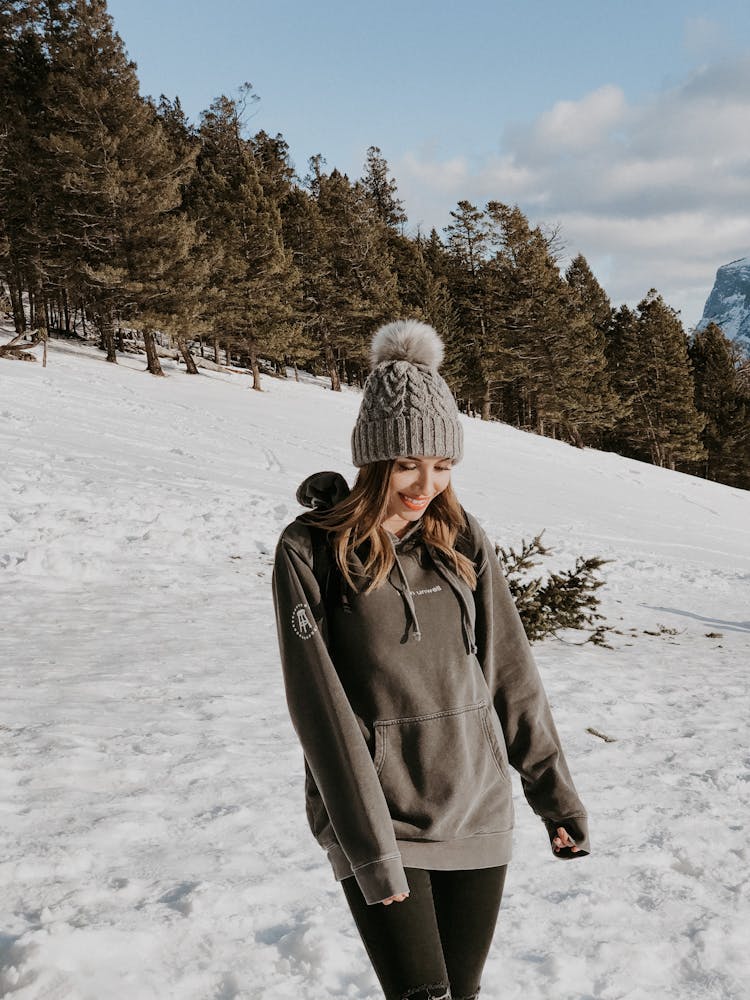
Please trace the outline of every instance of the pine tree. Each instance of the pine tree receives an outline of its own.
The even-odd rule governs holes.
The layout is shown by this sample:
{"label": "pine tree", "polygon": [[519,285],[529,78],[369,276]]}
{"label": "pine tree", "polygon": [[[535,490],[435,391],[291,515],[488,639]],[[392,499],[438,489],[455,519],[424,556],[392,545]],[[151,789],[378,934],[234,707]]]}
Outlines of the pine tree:
{"label": "pine tree", "polygon": [[206,293],[210,268],[207,254],[205,237],[199,234],[195,222],[189,218],[186,203],[186,195],[191,182],[200,145],[195,129],[183,111],[179,97],[171,101],[162,93],[158,107],[159,120],[180,174],[180,204],[173,211],[183,226],[184,253],[163,273],[160,285],[159,326],[171,334],[186,365],[186,374],[198,375],[198,369],[190,348],[190,342],[210,330],[207,310]]}
{"label": "pine tree", "polygon": [[491,236],[495,254],[488,264],[490,296],[494,326],[502,352],[504,382],[514,381],[525,423],[533,420],[536,431],[562,437],[579,447],[598,442],[600,431],[614,422],[617,400],[610,386],[607,370],[604,334],[597,330],[588,311],[580,309],[570,285],[561,277],[553,251],[554,235],[547,235],[538,227],[532,228],[519,208],[491,201],[486,208],[492,225]]}
{"label": "pine tree", "polygon": [[306,189],[294,185],[284,203],[282,217],[284,241],[292,256],[292,262],[299,277],[292,318],[283,329],[285,341],[282,345],[283,355],[291,357],[297,378],[299,360],[304,359],[311,368],[315,368],[315,360],[320,352],[320,344],[315,332],[319,329],[321,308],[319,297],[319,291],[323,285],[327,267],[322,248],[322,223],[316,200]]}
{"label": "pine tree", "polygon": [[280,133],[272,137],[262,130],[250,138],[250,143],[263,189],[266,195],[283,210],[286,200],[290,197],[295,177],[294,170],[290,163],[288,143]]}
{"label": "pine tree", "polygon": [[149,170],[157,175],[152,187],[153,197],[149,202],[146,218],[136,219],[135,238],[128,250],[129,273],[134,292],[133,306],[125,315],[142,329],[147,355],[147,368],[152,374],[163,375],[156,349],[153,329],[169,332],[177,343],[189,374],[197,374],[197,367],[189,349],[189,341],[206,328],[204,294],[208,276],[208,264],[204,251],[204,242],[197,232],[195,223],[188,218],[184,205],[184,196],[192,176],[199,146],[178,99],[172,103],[162,94],[159,105],[153,109],[154,127],[158,127],[160,140],[149,159]]}
{"label": "pine tree", "polygon": [[297,265],[293,248],[289,240],[287,220],[294,211],[292,203],[298,189],[295,184],[298,179],[291,164],[288,144],[279,132],[273,137],[261,130],[250,139],[264,195],[278,208],[281,220],[282,243],[288,255],[288,268],[283,297],[285,309],[283,315],[278,316],[266,340],[265,350],[275,356],[277,370],[286,374],[285,360],[296,355],[305,342],[303,323],[301,319],[303,275]]}
{"label": "pine tree", "polygon": [[[447,269],[448,265],[446,248],[441,245],[439,251],[433,242],[429,244],[419,235],[412,241],[416,264],[413,272],[411,296],[405,304],[411,306],[417,315],[421,315],[442,334],[443,338],[457,334],[459,328],[457,312],[451,298],[448,286]],[[443,371],[449,370],[444,366]]]}
{"label": "pine tree", "polygon": [[351,375],[356,368],[360,375],[369,368],[369,338],[374,326],[392,317],[398,306],[397,286],[388,249],[386,226],[379,217],[361,182],[352,182],[335,168],[329,175],[322,171],[322,158],[312,157],[308,185],[316,205],[313,254],[318,258],[317,279],[314,289],[308,285],[308,293],[314,295],[314,319],[312,331],[318,342],[330,377],[332,390],[340,390],[342,372]]}
{"label": "pine tree", "polygon": [[393,229],[399,230],[407,220],[403,204],[397,193],[397,182],[389,176],[389,170],[387,162],[378,146],[370,146],[367,151],[366,168],[362,181],[365,191],[372,201],[374,205],[378,216],[385,225]]}
{"label": "pine tree", "polygon": [[602,447],[630,457],[640,456],[641,430],[633,419],[635,399],[639,389],[639,360],[638,315],[626,305],[621,305],[613,314],[606,340],[605,352],[611,385],[618,398],[617,417],[615,425],[603,433]]}
{"label": "pine tree", "polygon": [[745,488],[750,480],[750,396],[742,390],[737,374],[740,359],[734,345],[712,321],[702,330],[695,333],[689,348],[695,385],[695,404],[698,411],[706,417],[706,424],[701,436],[707,454],[701,470],[705,478]]}
{"label": "pine tree", "polygon": [[253,389],[260,389],[259,355],[262,349],[271,343],[275,326],[291,319],[289,291],[296,281],[290,251],[284,246],[280,208],[264,191],[252,143],[242,136],[243,124],[237,102],[222,95],[201,116],[200,132],[201,145],[194,176],[186,196],[189,214],[205,237],[210,264],[210,292],[215,337],[246,352],[253,375]]}
{"label": "pine tree", "polygon": [[438,276],[431,271],[424,254],[422,237],[411,238],[404,233],[407,217],[402,200],[398,196],[397,183],[390,175],[388,164],[377,145],[368,149],[362,184],[380,219],[386,226],[386,239],[396,283],[400,314],[425,320],[435,326],[445,339],[451,336],[449,328],[455,324],[456,318],[444,275]]}
{"label": "pine tree", "polygon": [[[52,210],[51,250],[69,284],[95,319],[109,362],[116,362],[114,319],[135,314],[144,285],[144,268],[148,246],[156,241],[163,214],[175,206],[174,161],[152,105],[140,96],[135,64],[127,58],[121,38],[113,28],[104,0],[62,0],[49,4],[47,34],[50,57],[50,125],[47,145],[61,173],[60,189]],[[149,259],[158,260],[158,249]]]}
{"label": "pine tree", "polygon": [[695,408],[692,372],[687,340],[677,313],[667,304],[654,288],[638,305],[637,338],[632,366],[635,373],[635,391],[633,397],[633,421],[638,430],[640,449],[654,464],[672,469],[705,459],[706,453],[700,439],[706,420]]}
{"label": "pine tree", "polygon": [[425,238],[418,234],[417,239],[420,245],[423,257],[432,274],[439,278],[447,279],[451,265],[450,257],[447,248],[441,239],[437,230],[433,227],[430,232],[429,236]]}
{"label": "pine tree", "polygon": [[579,253],[570,263],[564,274],[574,309],[587,328],[587,338],[591,344],[595,361],[591,372],[596,389],[600,396],[601,418],[587,437],[587,442],[601,449],[622,414],[622,404],[614,385],[608,359],[607,349],[612,326],[614,312],[609,297],[594,275],[584,255]]}
{"label": "pine tree", "polygon": [[456,397],[459,409],[470,411],[470,400],[463,394],[464,378],[464,345],[459,316],[449,289],[450,256],[434,227],[427,239],[418,232],[412,241],[414,260],[408,285],[399,278],[399,288],[402,299],[402,310],[408,315],[423,319],[436,329],[444,342],[446,349],[441,371]]}
{"label": "pine tree", "polygon": [[490,324],[487,279],[487,273],[484,264],[489,247],[490,233],[486,215],[469,201],[462,200],[450,214],[453,220],[446,228],[448,257],[448,287],[462,333],[459,349],[461,373],[457,388],[458,394],[480,406],[482,420],[491,419],[493,395],[501,364],[498,354],[498,343]]}
{"label": "pine tree", "polygon": [[612,319],[612,306],[606,293],[594,275],[584,255],[579,253],[570,263],[565,273],[565,278],[572,292],[574,302],[579,310],[588,314],[596,330],[605,335],[608,333]]}
{"label": "pine tree", "polygon": [[49,278],[51,256],[46,251],[50,193],[53,188],[54,163],[43,146],[48,127],[48,99],[49,60],[43,33],[45,7],[39,2],[4,4],[0,12],[0,271],[8,285],[17,337],[23,336],[27,325],[23,304],[23,293],[28,291],[30,308],[29,322],[36,333],[34,338],[46,341],[47,327],[44,290]]}

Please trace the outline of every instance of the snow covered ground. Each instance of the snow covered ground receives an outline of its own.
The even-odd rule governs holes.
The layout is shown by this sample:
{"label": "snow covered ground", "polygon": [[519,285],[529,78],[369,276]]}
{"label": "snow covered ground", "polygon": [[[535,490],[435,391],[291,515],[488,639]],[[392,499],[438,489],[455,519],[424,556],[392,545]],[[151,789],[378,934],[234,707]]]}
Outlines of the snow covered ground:
{"label": "snow covered ground", "polygon": [[[208,372],[192,378],[165,360],[166,379],[149,377],[139,356],[110,365],[93,349],[52,341],[47,366],[0,360],[0,597],[2,601],[0,737],[0,993],[20,1000],[379,999],[380,992],[342,894],[304,818],[302,754],[287,715],[278,660],[270,587],[272,554],[280,530],[299,512],[293,493],[305,474],[335,468],[354,481],[348,442],[360,394],[264,377],[264,393],[251,392],[245,376]],[[748,694],[750,654],[750,494],[615,456],[576,448],[504,426],[465,418],[466,456],[453,475],[460,498],[499,543],[514,546],[543,529],[557,568],[571,566],[579,553],[613,559],[603,568],[602,611],[621,631],[610,650],[548,641],[534,647],[577,786],[590,814],[592,855],[564,863],[552,855],[541,823],[524,802],[517,774],[515,854],[483,983],[482,1000],[741,1000],[750,997],[750,903]],[[586,732],[588,725],[616,738],[610,743]]]}

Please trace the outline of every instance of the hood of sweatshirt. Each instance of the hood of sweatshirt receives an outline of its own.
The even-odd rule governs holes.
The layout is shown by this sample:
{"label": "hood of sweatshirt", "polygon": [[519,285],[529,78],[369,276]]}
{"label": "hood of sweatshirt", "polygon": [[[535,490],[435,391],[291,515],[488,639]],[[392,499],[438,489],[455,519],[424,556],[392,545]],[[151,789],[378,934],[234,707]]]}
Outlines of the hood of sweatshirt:
{"label": "hood of sweatshirt", "polygon": [[[394,554],[394,564],[388,581],[400,593],[403,600],[407,617],[406,636],[413,641],[421,641],[423,635],[414,600],[402,560],[420,546],[428,553],[436,572],[446,581],[456,594],[459,601],[465,646],[468,653],[476,653],[476,641],[473,620],[474,616],[468,602],[465,584],[460,581],[451,564],[447,562],[444,554],[422,539],[422,521],[421,516],[400,536],[388,531]],[[321,471],[306,477],[297,489],[296,498],[300,505],[314,509],[328,509],[347,497],[351,491],[343,475],[334,471]],[[345,581],[340,578],[340,599],[345,612],[351,609]],[[302,513],[297,520],[306,521],[306,513]],[[361,561],[358,569],[362,570]]]}

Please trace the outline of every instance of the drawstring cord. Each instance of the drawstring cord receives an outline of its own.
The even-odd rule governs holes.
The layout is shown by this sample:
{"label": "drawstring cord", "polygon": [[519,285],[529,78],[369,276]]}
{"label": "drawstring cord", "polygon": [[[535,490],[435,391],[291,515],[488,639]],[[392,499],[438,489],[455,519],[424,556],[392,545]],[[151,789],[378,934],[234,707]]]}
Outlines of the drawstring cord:
{"label": "drawstring cord", "polygon": [[463,592],[454,582],[451,572],[442,561],[439,555],[431,545],[427,544],[427,548],[437,571],[444,578],[457,594],[461,608],[462,628],[467,650],[470,654],[476,654],[478,650],[471,622],[471,615]]}
{"label": "drawstring cord", "polygon": [[414,637],[416,641],[421,641],[422,635],[408,581],[405,574],[397,553],[395,543],[392,542],[394,553],[395,563],[398,569],[403,585],[401,592],[403,596],[410,614],[411,620],[414,630]]}
{"label": "drawstring cord", "polygon": [[[471,617],[465,596],[461,590],[456,584],[449,570],[444,564],[433,547],[427,543],[426,547],[438,572],[452,588],[458,596],[461,609],[462,629],[465,642],[468,652],[472,654],[477,654],[477,647],[471,623]],[[401,588],[397,587],[403,598],[411,621],[407,623],[406,635],[408,639],[409,628],[411,624],[415,641],[421,641],[422,633],[408,581],[398,555],[395,541],[391,538],[394,555],[394,559],[402,584]],[[340,592],[342,609],[346,613],[353,613],[348,591],[349,589],[344,578],[340,574]]]}

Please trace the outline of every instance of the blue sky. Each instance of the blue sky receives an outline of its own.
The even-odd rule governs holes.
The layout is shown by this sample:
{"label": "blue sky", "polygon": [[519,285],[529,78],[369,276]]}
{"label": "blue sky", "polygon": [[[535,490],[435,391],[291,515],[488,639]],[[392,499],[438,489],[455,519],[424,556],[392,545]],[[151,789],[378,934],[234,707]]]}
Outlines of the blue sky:
{"label": "blue sky", "polygon": [[308,156],[320,151],[328,165],[359,176],[368,145],[379,145],[398,183],[412,229],[446,226],[457,201],[465,197],[481,206],[491,198],[520,204],[533,221],[559,225],[568,255],[583,252],[615,302],[636,302],[655,285],[691,326],[699,317],[718,265],[750,252],[750,4],[736,0],[705,2],[577,0],[571,3],[472,0],[422,3],[386,0],[377,4],[216,0],[209,5],[188,0],[109,0],[109,10],[138,71],[143,94],[178,96],[194,122],[219,93],[237,96],[240,83],[249,80],[260,98],[248,122],[249,130],[284,134],[299,174],[305,175]]}

